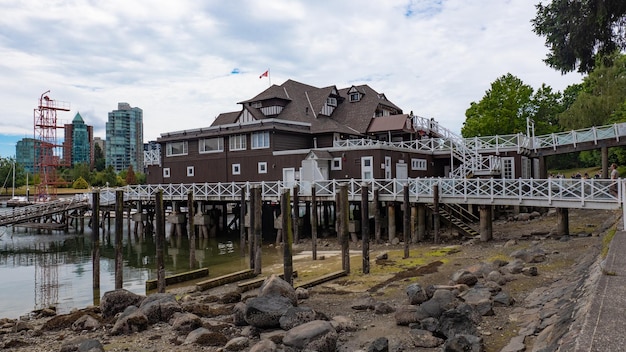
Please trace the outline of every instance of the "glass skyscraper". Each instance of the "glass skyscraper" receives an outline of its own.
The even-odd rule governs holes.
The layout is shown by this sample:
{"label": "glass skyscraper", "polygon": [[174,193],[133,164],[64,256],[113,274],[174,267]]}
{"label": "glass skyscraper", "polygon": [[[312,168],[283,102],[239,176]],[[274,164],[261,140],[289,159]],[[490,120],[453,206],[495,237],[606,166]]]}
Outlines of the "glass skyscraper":
{"label": "glass skyscraper", "polygon": [[83,163],[87,165],[91,168],[93,167],[93,150],[91,142],[93,138],[93,127],[86,125],[80,113],[77,113],[74,118],[71,124],[66,124],[64,127],[65,133],[63,145],[63,158],[65,166],[73,166],[77,164]]}
{"label": "glass skyscraper", "polygon": [[131,164],[136,172],[143,172],[143,113],[142,109],[136,107],[132,107],[127,103],[118,103],[118,109],[108,113],[108,121],[106,124],[106,135],[105,152],[106,166],[112,166],[116,172],[127,170]]}

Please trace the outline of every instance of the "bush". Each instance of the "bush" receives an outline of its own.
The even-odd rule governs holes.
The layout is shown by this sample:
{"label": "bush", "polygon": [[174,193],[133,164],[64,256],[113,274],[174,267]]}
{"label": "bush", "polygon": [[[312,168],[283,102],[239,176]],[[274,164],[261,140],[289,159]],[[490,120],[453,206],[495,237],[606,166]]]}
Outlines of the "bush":
{"label": "bush", "polygon": [[82,177],[79,177],[73,184],[73,188],[76,189],[87,189],[89,186],[88,182]]}

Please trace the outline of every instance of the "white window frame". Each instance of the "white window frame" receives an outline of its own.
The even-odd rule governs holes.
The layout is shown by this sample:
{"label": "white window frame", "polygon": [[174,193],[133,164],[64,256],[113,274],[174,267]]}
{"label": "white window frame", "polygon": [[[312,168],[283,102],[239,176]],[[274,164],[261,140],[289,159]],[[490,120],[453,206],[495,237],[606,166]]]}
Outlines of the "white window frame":
{"label": "white window frame", "polygon": [[360,93],[356,92],[351,92],[349,96],[350,98],[350,102],[355,102],[360,101]]}
{"label": "white window frame", "polygon": [[389,156],[385,156],[384,161],[385,179],[390,180],[388,179],[392,179],[392,158]]}
{"label": "white window frame", "polygon": [[[170,142],[166,143],[166,156],[168,157],[186,155],[188,154],[188,142],[186,141],[179,141],[177,142]],[[174,145],[180,145],[181,149],[180,153],[177,149],[175,153],[175,150]]]}
{"label": "white window frame", "polygon": [[171,177],[171,172],[170,168],[163,168],[163,178],[167,178]]}
{"label": "white window frame", "polygon": [[260,149],[269,148],[270,146],[270,138],[269,131],[262,131],[260,132],[253,132],[251,135],[251,149]]}
{"label": "white window frame", "polygon": [[330,106],[337,107],[337,98],[333,97],[328,97],[326,103],[326,105]]}
{"label": "white window frame", "polygon": [[239,134],[237,135],[233,135],[229,136],[229,150],[231,151],[235,151],[246,150],[247,146],[246,145],[246,135],[244,134]]}
{"label": "white window frame", "polygon": [[187,176],[189,177],[193,177],[195,173],[195,169],[194,166],[187,166]]}
{"label": "white window frame", "polygon": [[[364,180],[369,180],[374,179],[374,163],[373,156],[365,156],[361,157],[361,178]],[[369,173],[369,177],[367,177],[368,172]],[[368,164],[370,165],[365,165]]]}
{"label": "white window frame", "polygon": [[231,167],[232,175],[240,175],[241,173],[241,165],[238,163],[234,163],[236,164],[232,164]]}
{"label": "white window frame", "polygon": [[342,158],[340,157],[335,157],[337,158],[333,158],[331,162],[331,170],[337,171],[338,170],[342,170]]}
{"label": "white window frame", "polygon": [[505,179],[514,179],[515,177],[514,173],[515,171],[515,161],[514,157],[502,157],[501,160],[501,170],[502,178]]}
{"label": "white window frame", "polygon": [[[214,138],[210,138],[200,139],[198,144],[199,148],[199,153],[201,154],[210,153],[214,153],[223,152],[224,150],[224,144],[223,137],[216,137]],[[210,141],[217,141],[217,149],[208,149],[207,151],[207,142],[209,142]]]}
{"label": "white window frame", "polygon": [[258,173],[261,174],[266,174],[268,171],[267,166],[267,162],[258,162]]}
{"label": "white window frame", "polygon": [[412,158],[411,159],[411,170],[426,171],[428,163],[426,159]]}

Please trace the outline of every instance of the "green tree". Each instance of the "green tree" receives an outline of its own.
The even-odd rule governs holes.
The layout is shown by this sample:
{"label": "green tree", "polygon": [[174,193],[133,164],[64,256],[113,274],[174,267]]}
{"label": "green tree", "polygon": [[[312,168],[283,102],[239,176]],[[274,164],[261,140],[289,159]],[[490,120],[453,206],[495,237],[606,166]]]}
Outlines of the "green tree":
{"label": "green tree", "polygon": [[73,166],[70,173],[72,178],[70,179],[74,180],[78,180],[79,178],[83,178],[85,181],[90,182],[92,177],[92,173],[90,169],[90,166],[86,163],[78,163]]}
{"label": "green tree", "polygon": [[563,113],[559,114],[559,119],[560,125],[567,129],[576,129],[587,128],[593,126],[599,126],[620,121],[621,111],[626,108],[623,103],[626,101],[626,55],[614,55],[612,66],[600,65],[593,70],[588,76],[584,78],[581,87],[572,104]]}
{"label": "green tree", "polygon": [[102,171],[104,170],[106,166],[106,162],[104,154],[101,148],[98,144],[95,144],[94,149],[94,169],[97,171]]}
{"label": "green tree", "polygon": [[532,113],[530,117],[535,124],[535,135],[538,135],[554,133],[561,131],[557,115],[562,112],[563,112],[564,108],[562,103],[563,99],[563,95],[559,92],[553,92],[552,88],[544,84],[539,88],[532,97],[530,103]]}
{"label": "green tree", "polygon": [[[25,171],[22,165],[18,163],[16,163],[14,158],[0,158],[0,181],[5,189],[5,193],[8,193],[9,188],[17,188],[25,185]],[[15,167],[15,178],[13,175]]]}
{"label": "green tree", "polygon": [[[609,55],[626,47],[626,1],[620,0],[553,0],[545,5],[540,3],[536,5],[537,15],[531,22],[535,33],[546,38],[546,46],[550,49],[545,62],[551,67],[564,73],[573,71],[577,68],[579,72],[587,73],[592,71],[599,58],[608,59]],[[611,62],[604,60],[604,65]]]}
{"label": "green tree", "polygon": [[137,178],[132,165],[130,165],[126,173],[125,178],[125,183],[128,185],[132,185],[137,184]]}
{"label": "green tree", "polygon": [[89,186],[88,182],[82,177],[80,177],[74,181],[72,187],[75,189],[87,189]]}

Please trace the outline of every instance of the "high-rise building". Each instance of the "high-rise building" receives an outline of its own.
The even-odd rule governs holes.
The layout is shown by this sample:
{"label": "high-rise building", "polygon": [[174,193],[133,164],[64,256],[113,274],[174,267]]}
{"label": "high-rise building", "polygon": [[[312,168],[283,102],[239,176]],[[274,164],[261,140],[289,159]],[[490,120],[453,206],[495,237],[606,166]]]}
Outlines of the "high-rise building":
{"label": "high-rise building", "polygon": [[116,172],[127,170],[132,165],[134,170],[143,170],[143,113],[142,109],[136,107],[132,107],[127,103],[122,102],[118,104],[118,109],[108,113],[108,121],[106,124],[106,140],[105,149],[106,166],[112,166]]}
{"label": "high-rise building", "polygon": [[64,130],[65,132],[63,146],[63,164],[67,166],[73,166],[82,163],[89,165],[90,168],[93,168],[93,148],[91,142],[93,138],[93,127],[86,125],[80,113],[77,113],[74,118],[71,124],[64,124]]}
{"label": "high-rise building", "polygon": [[24,138],[16,143],[16,162],[24,167],[25,171],[31,174],[35,173],[35,160],[39,160],[39,155],[34,155],[39,153],[40,148],[35,148],[35,144],[41,143],[42,142],[33,138]]}

